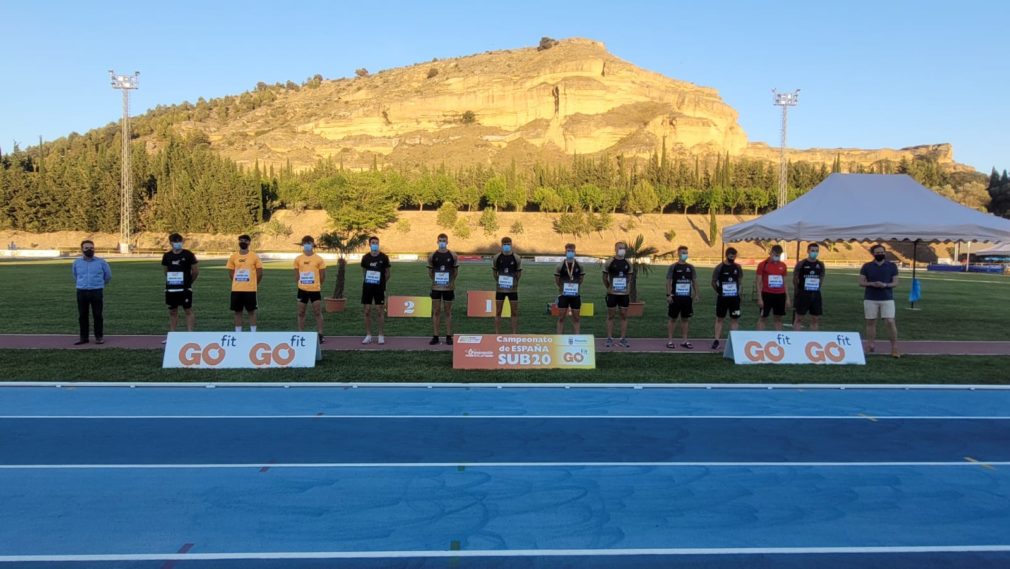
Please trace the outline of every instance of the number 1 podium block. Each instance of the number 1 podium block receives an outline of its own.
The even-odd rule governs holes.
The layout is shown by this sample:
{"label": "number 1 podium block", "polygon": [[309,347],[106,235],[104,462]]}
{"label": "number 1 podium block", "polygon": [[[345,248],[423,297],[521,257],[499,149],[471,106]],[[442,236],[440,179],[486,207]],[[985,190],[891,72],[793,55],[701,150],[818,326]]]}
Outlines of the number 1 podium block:
{"label": "number 1 podium block", "polygon": [[[494,291],[467,291],[467,317],[488,317],[493,318],[495,315],[496,303]],[[502,317],[511,317],[510,302],[506,299],[503,306],[502,313]]]}

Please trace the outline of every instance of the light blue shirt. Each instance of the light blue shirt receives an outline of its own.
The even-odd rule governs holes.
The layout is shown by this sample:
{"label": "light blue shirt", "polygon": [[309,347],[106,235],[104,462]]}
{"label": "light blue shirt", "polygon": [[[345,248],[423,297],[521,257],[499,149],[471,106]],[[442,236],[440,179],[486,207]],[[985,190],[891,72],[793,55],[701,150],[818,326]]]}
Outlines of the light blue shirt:
{"label": "light blue shirt", "polygon": [[86,290],[103,289],[111,280],[111,270],[108,263],[103,259],[95,257],[90,260],[86,260],[83,256],[75,259],[72,265],[72,272],[76,282],[76,289]]}

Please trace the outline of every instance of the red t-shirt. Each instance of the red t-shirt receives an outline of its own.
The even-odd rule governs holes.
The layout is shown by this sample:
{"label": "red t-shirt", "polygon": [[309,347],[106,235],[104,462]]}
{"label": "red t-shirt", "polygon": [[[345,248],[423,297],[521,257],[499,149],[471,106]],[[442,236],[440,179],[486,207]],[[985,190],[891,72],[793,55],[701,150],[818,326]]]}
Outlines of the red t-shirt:
{"label": "red t-shirt", "polygon": [[757,269],[757,273],[761,276],[760,280],[761,284],[761,291],[774,294],[786,294],[786,278],[788,271],[787,265],[780,261],[777,262],[766,259],[759,263]]}

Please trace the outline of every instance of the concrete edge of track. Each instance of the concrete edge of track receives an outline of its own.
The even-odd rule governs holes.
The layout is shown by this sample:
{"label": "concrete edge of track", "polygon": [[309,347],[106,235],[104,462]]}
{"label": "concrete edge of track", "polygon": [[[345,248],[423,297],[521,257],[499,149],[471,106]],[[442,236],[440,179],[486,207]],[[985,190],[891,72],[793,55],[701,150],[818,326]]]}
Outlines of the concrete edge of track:
{"label": "concrete edge of track", "polygon": [[807,384],[800,383],[782,384],[748,383],[577,383],[496,383],[492,382],[472,383],[390,382],[164,382],[121,382],[29,381],[0,382],[0,389],[16,387],[54,388],[75,387],[160,388],[275,388],[399,388],[502,389],[527,388],[550,389],[597,389],[601,388],[646,389],[706,389],[809,390],[813,389],[832,390],[1010,390],[1010,385],[946,384]]}

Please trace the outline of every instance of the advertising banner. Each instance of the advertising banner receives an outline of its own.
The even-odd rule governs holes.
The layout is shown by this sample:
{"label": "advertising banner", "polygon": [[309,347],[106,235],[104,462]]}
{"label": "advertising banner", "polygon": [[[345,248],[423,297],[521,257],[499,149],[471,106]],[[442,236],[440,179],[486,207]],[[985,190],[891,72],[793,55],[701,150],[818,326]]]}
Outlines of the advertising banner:
{"label": "advertising banner", "polygon": [[865,365],[865,358],[859,334],[854,332],[787,332],[765,331],[731,331],[723,356],[732,360],[737,364],[810,364],[839,365],[846,364]]}
{"label": "advertising banner", "polygon": [[[495,316],[496,300],[494,291],[467,291],[467,317],[488,317],[492,318]],[[502,317],[511,317],[511,311],[510,304],[506,298],[503,306],[502,313]]]}
{"label": "advertising banner", "polygon": [[430,297],[426,296],[390,296],[387,300],[387,317],[431,317],[432,311],[432,301]]}
{"label": "advertising banner", "polygon": [[163,360],[163,368],[225,369],[234,368],[294,368],[314,367],[316,360],[321,359],[317,333],[310,332],[170,332],[167,338]]}
{"label": "advertising banner", "polygon": [[453,346],[453,369],[595,369],[595,344],[593,335],[516,335],[494,334],[478,335],[456,334]]}

